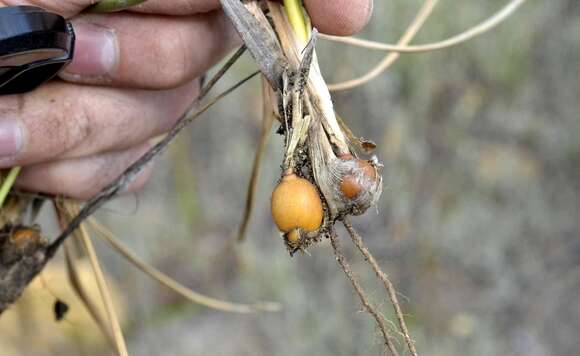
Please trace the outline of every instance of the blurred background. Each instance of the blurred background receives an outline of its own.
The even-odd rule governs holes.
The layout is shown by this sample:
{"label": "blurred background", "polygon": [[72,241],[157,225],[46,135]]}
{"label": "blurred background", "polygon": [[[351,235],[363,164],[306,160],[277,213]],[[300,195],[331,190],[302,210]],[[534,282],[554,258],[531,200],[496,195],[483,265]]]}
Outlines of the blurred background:
{"label": "blurred background", "polygon": [[[384,162],[384,190],[378,208],[352,220],[399,291],[412,333],[421,355],[574,355],[578,350],[580,330],[580,48],[580,3],[576,0],[527,1],[513,17],[496,29],[462,46],[431,53],[405,54],[384,75],[363,87],[333,94],[336,108],[357,135],[376,141],[378,157]],[[256,205],[245,244],[233,243],[241,220],[253,157],[259,136],[261,104],[258,79],[224,100],[194,124],[157,163],[155,177],[142,192],[116,201],[100,211],[97,217],[138,255],[195,290],[216,297],[241,302],[280,301],[284,308],[281,313],[248,315],[229,314],[193,305],[146,277],[103,244],[97,244],[116,298],[129,348],[132,355],[293,355],[381,355],[381,338],[338,266],[327,241],[290,258],[270,217],[269,196],[279,176],[282,138],[272,132],[260,177]],[[107,355],[112,353],[68,287],[57,261],[0,322],[0,355]],[[461,1],[441,0],[414,43],[427,43],[452,36],[482,21],[505,5],[507,0]],[[319,40],[319,60],[329,84],[359,76],[378,63],[384,54]],[[419,0],[376,1],[373,20],[360,37],[395,43],[422,4]],[[339,227],[346,254],[376,304],[392,319],[391,309],[381,285]],[[254,69],[252,61],[245,57],[219,86],[221,90]],[[56,323],[51,312],[55,294],[72,307],[64,321]]]}

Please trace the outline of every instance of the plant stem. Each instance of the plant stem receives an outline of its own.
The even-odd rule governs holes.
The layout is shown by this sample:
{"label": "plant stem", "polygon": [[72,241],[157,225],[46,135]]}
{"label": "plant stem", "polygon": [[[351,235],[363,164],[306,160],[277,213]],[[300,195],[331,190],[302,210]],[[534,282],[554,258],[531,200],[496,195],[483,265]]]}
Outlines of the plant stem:
{"label": "plant stem", "polygon": [[2,184],[0,188],[0,209],[1,209],[5,201],[5,200],[21,170],[21,167],[17,166],[19,167],[15,167],[11,168],[8,174]]}
{"label": "plant stem", "polygon": [[284,6],[290,23],[292,27],[300,42],[303,44],[307,43],[309,38],[308,34],[309,32],[307,25],[307,21],[304,14],[304,10],[302,6],[302,0],[284,0]]}
{"label": "plant stem", "polygon": [[85,11],[96,13],[101,13],[121,11],[126,9],[130,7],[138,5],[146,1],[147,0],[103,0],[90,7]]}

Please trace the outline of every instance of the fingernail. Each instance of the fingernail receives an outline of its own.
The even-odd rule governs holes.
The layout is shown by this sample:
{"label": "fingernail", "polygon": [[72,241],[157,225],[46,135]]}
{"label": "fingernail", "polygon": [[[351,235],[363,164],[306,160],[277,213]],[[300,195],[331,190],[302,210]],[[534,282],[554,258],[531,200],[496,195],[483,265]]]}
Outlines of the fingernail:
{"label": "fingernail", "polygon": [[70,64],[66,68],[64,73],[85,77],[100,77],[105,76],[113,72],[118,61],[118,55],[116,35],[113,30],[102,26],[89,23],[76,23],[74,26],[76,37],[74,58]]}
{"label": "fingernail", "polygon": [[5,120],[0,120],[0,157],[3,158],[13,156],[20,152],[22,148],[23,144],[23,130],[21,124],[17,120],[7,119]]}

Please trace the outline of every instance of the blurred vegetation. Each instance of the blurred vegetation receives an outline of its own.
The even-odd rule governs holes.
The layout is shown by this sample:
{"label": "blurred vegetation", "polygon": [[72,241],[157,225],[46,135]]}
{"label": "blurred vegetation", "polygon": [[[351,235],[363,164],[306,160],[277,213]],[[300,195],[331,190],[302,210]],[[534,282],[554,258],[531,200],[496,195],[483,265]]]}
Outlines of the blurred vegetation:
{"label": "blurred vegetation", "polygon": [[[334,95],[336,107],[357,134],[376,141],[380,158],[385,164],[385,189],[377,211],[352,219],[402,295],[414,337],[421,355],[575,355],[580,324],[580,218],[580,79],[580,3],[575,0],[557,1],[528,1],[512,18],[492,32],[459,47],[438,52],[403,55],[386,74],[366,86]],[[381,355],[380,338],[337,265],[327,242],[309,250],[311,255],[288,256],[269,214],[269,195],[280,173],[281,137],[273,134],[266,154],[248,240],[242,246],[233,242],[241,217],[251,165],[260,132],[260,82],[254,81],[204,115],[158,164],[154,179],[142,193],[116,202],[99,215],[138,255],[200,292],[237,301],[277,300],[285,304],[283,313],[251,315],[224,314],[192,305],[156,284],[101,245],[101,257],[126,300],[126,336],[133,355],[346,355]],[[490,0],[462,2],[442,0],[414,43],[429,43],[465,30],[500,9],[507,1]],[[358,76],[380,60],[380,53],[319,41],[319,58],[329,83]],[[418,0],[376,1],[373,21],[360,36],[393,43],[400,35],[421,4]],[[386,314],[391,311],[383,291],[360,256],[349,248],[353,266]],[[16,349],[13,355],[52,355],[51,349],[29,349],[2,334],[0,343]],[[74,354],[81,337],[59,339],[59,354]],[[254,67],[246,58],[221,88]],[[87,333],[98,333],[96,327],[82,324]],[[71,302],[72,311],[82,306]]]}

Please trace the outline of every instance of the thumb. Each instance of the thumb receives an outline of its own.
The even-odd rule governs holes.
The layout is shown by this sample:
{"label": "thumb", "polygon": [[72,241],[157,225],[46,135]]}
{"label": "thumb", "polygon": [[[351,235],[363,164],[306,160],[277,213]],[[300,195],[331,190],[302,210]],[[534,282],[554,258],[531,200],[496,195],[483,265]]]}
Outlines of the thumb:
{"label": "thumb", "polygon": [[61,15],[68,18],[77,14],[89,6],[99,1],[97,0],[0,0],[0,7],[23,5],[36,6]]}

